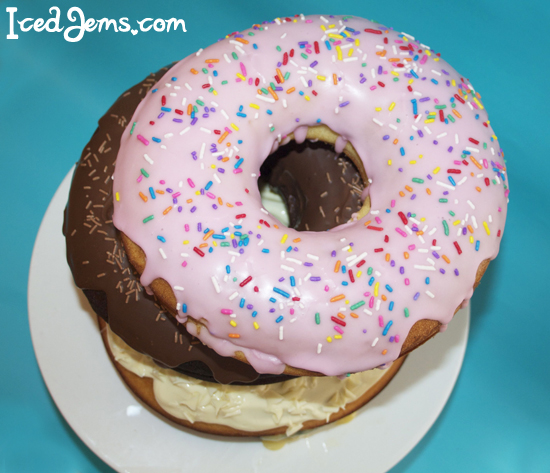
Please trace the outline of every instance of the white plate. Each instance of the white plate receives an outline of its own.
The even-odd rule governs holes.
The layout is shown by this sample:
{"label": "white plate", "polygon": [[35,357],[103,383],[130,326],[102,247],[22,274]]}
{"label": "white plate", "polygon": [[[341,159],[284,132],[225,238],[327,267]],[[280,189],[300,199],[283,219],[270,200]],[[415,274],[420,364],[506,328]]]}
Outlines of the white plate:
{"label": "white plate", "polygon": [[448,330],[411,354],[398,374],[385,390],[358,413],[352,421],[322,428],[297,437],[278,450],[267,449],[261,440],[245,440],[225,439],[193,432],[166,422],[141,404],[124,385],[108,359],[97,328],[96,320],[86,300],[74,285],[65,257],[65,241],[62,234],[62,220],[72,174],[72,170],[66,177],[53,198],[43,220],[35,243],[30,270],[28,294],[29,315],[33,344],[41,371],[48,388],[60,411],[76,433],[100,458],[119,472],[148,473],[195,471],[208,472],[243,472],[315,471],[319,473],[339,471],[360,464],[362,471],[377,473],[387,471],[401,460],[423,437],[441,412],[452,390],[460,370],[467,342],[470,312],[466,309],[457,315]]}

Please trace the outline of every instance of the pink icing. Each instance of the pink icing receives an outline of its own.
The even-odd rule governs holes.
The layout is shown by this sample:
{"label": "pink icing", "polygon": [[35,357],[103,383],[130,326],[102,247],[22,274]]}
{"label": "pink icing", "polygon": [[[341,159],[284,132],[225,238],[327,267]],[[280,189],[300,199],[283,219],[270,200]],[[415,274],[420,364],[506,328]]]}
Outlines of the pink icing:
{"label": "pink icing", "polygon": [[[409,330],[417,320],[428,318],[447,324],[462,301],[470,297],[478,264],[497,255],[505,220],[508,190],[503,156],[481,101],[469,83],[431,50],[407,36],[360,18],[311,16],[272,22],[232,35],[184,59],[167,73],[141,103],[123,136],[114,176],[115,205],[114,224],[144,250],[147,259],[141,282],[146,286],[160,276],[174,288],[181,321],[190,316],[206,325],[198,334],[192,323],[187,329],[225,357],[240,349],[259,372],[279,373],[288,365],[333,375],[370,369],[396,359]],[[371,212],[362,219],[321,234],[276,227],[277,221],[263,211],[257,184],[260,165],[278,143],[293,131],[298,141],[304,140],[308,127],[323,123],[341,136],[336,143],[339,149],[349,140],[362,159],[370,181]],[[188,106],[197,107],[189,117]]]}

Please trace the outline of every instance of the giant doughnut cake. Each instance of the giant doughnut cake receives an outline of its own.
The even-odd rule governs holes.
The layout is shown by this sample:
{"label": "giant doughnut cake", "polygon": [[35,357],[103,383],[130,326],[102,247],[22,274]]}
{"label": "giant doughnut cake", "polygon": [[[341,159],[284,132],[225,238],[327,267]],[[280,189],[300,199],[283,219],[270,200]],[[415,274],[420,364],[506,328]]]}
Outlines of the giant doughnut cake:
{"label": "giant doughnut cake", "polygon": [[[103,321],[105,345],[125,380],[142,399],[170,419],[200,430],[230,435],[289,433],[331,421],[358,408],[375,395],[393,376],[405,354],[425,342],[448,324],[459,307],[470,298],[489,262],[497,255],[505,220],[508,191],[503,156],[479,96],[470,83],[429,48],[407,35],[357,17],[297,16],[255,26],[241,33],[234,33],[124,93],[102,119],[75,172],[64,225],[68,259],[76,280]],[[163,396],[156,384],[161,372],[177,386],[189,375],[210,390],[212,382],[242,384],[237,387],[217,386],[226,398],[230,390],[262,391],[296,382],[299,393],[325,381],[366,386],[335,407],[327,398],[320,402],[331,409],[291,422],[252,425],[191,416],[171,409],[178,401],[156,402]],[[291,220],[287,228],[263,208],[257,182],[261,172],[285,196]],[[286,155],[290,146],[296,158],[267,167],[278,147]],[[331,188],[312,190],[325,177]],[[377,374],[368,387],[364,372]],[[344,162],[343,151],[358,169]],[[386,370],[367,370],[392,365]],[[341,390],[331,398],[342,398]]]}

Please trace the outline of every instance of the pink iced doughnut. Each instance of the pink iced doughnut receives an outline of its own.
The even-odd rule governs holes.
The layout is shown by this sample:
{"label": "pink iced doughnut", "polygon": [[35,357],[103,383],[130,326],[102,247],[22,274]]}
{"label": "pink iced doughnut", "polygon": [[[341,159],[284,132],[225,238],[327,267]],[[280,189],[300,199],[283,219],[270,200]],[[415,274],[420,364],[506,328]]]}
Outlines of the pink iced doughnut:
{"label": "pink iced doughnut", "polygon": [[[337,16],[297,16],[259,25],[227,37],[177,63],[144,98],[124,133],[114,175],[114,225],[144,251],[147,260],[140,280],[146,286],[159,277],[173,289],[178,317],[191,333],[225,357],[240,351],[258,372],[280,373],[288,366],[333,375],[366,370],[396,359],[414,322],[427,318],[447,325],[462,302],[471,298],[479,264],[497,255],[505,221],[508,190],[503,155],[480,98],[470,83],[434,52],[410,36],[360,18]],[[370,211],[351,222],[327,232],[298,232],[283,226],[263,209],[257,183],[260,166],[271,151],[293,133],[297,140],[305,140],[307,127],[325,125],[339,135],[335,145],[340,150],[349,142],[360,158],[369,179]]]}

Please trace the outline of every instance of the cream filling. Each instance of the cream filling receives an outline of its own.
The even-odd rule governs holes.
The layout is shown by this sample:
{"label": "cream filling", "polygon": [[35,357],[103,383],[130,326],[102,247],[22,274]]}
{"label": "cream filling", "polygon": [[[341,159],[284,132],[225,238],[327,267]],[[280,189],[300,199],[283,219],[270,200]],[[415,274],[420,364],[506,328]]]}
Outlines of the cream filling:
{"label": "cream filling", "polygon": [[240,386],[216,384],[198,380],[158,366],[147,356],[136,352],[107,327],[109,345],[115,360],[130,371],[139,376],[152,378],[155,398],[162,408],[173,416],[193,423],[197,421],[214,424],[221,424],[237,429],[250,432],[266,430],[282,426],[287,426],[286,435],[290,436],[300,430],[304,422],[310,420],[328,420],[331,415],[361,396],[382,378],[386,370],[376,369],[351,375],[342,379],[334,377],[299,377],[281,383],[253,386]]}

